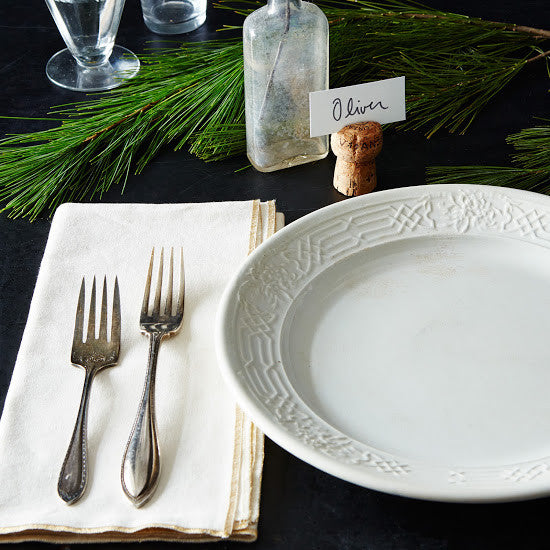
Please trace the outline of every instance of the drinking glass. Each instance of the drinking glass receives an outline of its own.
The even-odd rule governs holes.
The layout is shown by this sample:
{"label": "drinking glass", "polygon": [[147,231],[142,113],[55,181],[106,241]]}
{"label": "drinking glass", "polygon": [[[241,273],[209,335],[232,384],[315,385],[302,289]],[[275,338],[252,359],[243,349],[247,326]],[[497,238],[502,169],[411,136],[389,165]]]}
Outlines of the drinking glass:
{"label": "drinking glass", "polygon": [[77,91],[98,91],[112,89],[122,84],[124,80],[132,77],[137,73],[140,64],[138,58],[130,51],[114,44],[125,0],[46,0],[47,5],[62,36],[67,48],[56,53],[47,63],[46,74],[53,83],[61,87]]}
{"label": "drinking glass", "polygon": [[194,30],[202,25],[206,19],[207,0],[141,0],[144,22],[149,29],[155,33],[164,35],[186,33]]}

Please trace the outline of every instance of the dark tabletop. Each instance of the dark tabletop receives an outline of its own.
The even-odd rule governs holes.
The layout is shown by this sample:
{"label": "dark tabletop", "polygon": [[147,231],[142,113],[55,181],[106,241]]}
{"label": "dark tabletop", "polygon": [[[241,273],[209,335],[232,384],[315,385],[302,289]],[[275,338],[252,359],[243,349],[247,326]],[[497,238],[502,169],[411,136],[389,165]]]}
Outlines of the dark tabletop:
{"label": "dark tabletop", "polygon": [[[267,440],[258,542],[247,547],[262,549],[435,549],[550,548],[550,499],[511,504],[467,505],[425,502],[388,495],[352,485],[313,468]],[[332,187],[334,160],[332,154],[323,161],[266,175],[251,169],[235,173],[247,160],[243,157],[207,165],[183,151],[164,150],[140,176],[130,176],[124,195],[115,187],[103,197],[105,202],[200,202],[216,200],[277,199],[278,208],[286,214],[287,223],[321,207],[344,199]],[[385,132],[385,146],[377,161],[379,189],[424,184],[426,166],[437,164],[508,164],[510,149],[504,142],[506,135],[534,124],[534,117],[548,117],[547,91],[549,83],[543,64],[533,64],[523,70],[482,113],[464,137],[442,133],[428,140],[418,133]],[[44,70],[49,57],[64,46],[43,0],[1,0],[0,5],[0,116],[43,117],[51,106],[81,99],[82,95],[57,88],[47,80]],[[50,225],[47,217],[35,221],[9,220],[4,212],[0,216],[0,408],[7,392]],[[545,28],[550,26],[549,0],[431,0],[430,6],[489,19]],[[151,41],[158,43],[161,38],[145,30],[138,0],[127,0],[116,42],[140,54]],[[207,24],[190,35],[176,37],[180,40],[202,40],[210,37],[224,22],[239,24],[240,18],[209,8]],[[44,127],[43,122],[0,119],[0,134],[30,131]],[[246,547],[237,543],[216,543],[201,546],[215,549]],[[143,543],[142,548],[162,548],[169,544]],[[46,546],[27,543],[24,548]]]}

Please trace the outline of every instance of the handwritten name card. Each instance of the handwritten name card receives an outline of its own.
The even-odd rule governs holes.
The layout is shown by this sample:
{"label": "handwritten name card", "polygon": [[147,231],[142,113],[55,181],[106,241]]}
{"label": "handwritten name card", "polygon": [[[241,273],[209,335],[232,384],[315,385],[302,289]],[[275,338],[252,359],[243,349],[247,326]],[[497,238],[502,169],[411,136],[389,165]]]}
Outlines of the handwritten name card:
{"label": "handwritten name card", "polygon": [[360,122],[373,121],[381,124],[405,120],[406,116],[405,101],[405,77],[403,76],[374,82],[320,91],[310,93],[310,136],[315,137],[330,134],[337,132],[349,124]]}

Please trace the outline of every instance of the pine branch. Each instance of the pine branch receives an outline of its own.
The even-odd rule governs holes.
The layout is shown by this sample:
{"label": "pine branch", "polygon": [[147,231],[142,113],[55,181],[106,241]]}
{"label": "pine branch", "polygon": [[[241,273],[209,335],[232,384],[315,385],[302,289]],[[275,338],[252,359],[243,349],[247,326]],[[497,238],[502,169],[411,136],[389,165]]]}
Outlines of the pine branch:
{"label": "pine branch", "polygon": [[[337,22],[331,26],[332,58],[331,75],[337,75],[336,82],[331,81],[331,87],[346,85],[350,81],[358,82],[403,75],[407,76],[407,121],[399,126],[404,129],[423,129],[428,138],[444,127],[451,132],[464,133],[485,105],[517,75],[525,65],[547,57],[536,50],[550,34],[549,31],[485,21],[460,15],[440,12],[421,5],[396,2],[372,3],[358,0],[355,9],[334,8],[321,2],[330,21]],[[349,2],[338,2],[344,5],[349,6]]]}
{"label": "pine branch", "polygon": [[427,167],[427,184],[472,184],[511,187],[550,194],[550,170],[532,169],[517,167],[473,165],[469,166],[439,166]]}
{"label": "pine branch", "polygon": [[528,128],[510,136],[505,140],[514,147],[515,151],[512,160],[515,167],[497,166],[435,166],[427,168],[428,183],[432,184],[453,183],[470,183],[499,186],[512,187],[550,194],[550,125]]}
{"label": "pine branch", "polygon": [[[242,46],[240,39],[199,43],[185,44],[180,48],[142,56],[142,68],[136,77],[117,90],[99,95],[97,99],[55,108],[52,120],[63,120],[61,126],[43,131],[9,137],[0,143],[0,199],[11,216],[27,216],[33,219],[46,210],[53,211],[61,202],[84,200],[99,196],[116,184],[122,191],[130,171],[140,172],[164,144],[173,143],[176,149],[187,145],[193,154],[206,161],[222,159],[245,152],[244,100]],[[464,132],[491,98],[528,64],[547,60],[550,54],[540,48],[550,31],[487,21],[431,9],[412,2],[376,2],[343,0],[332,2],[320,1],[331,24],[331,86],[335,87],[394,76],[406,75],[408,119],[401,127],[405,129],[423,129],[428,136],[444,128],[452,132]],[[245,2],[237,11],[248,13],[262,2]]]}
{"label": "pine branch", "polygon": [[[131,169],[140,172],[164,144],[172,142],[177,149],[187,143],[195,153],[201,154],[201,135],[210,133],[229,124],[244,125],[244,110],[226,90],[243,91],[241,42],[233,40],[203,44],[188,44],[179,49],[142,57],[143,66],[138,77],[128,85],[94,99],[54,109],[53,114],[65,118],[61,126],[40,132],[13,136],[4,140],[0,149],[0,197],[12,217],[25,216],[35,219],[44,209],[53,210],[62,202],[83,200],[101,195],[113,185],[124,184]],[[219,154],[216,146],[204,143],[210,154]]]}
{"label": "pine branch", "polygon": [[508,144],[512,145],[515,149],[515,153],[512,158],[514,163],[529,169],[544,169],[550,172],[550,124],[550,120],[546,119],[540,119],[544,122],[548,122],[549,124],[541,126],[525,129],[518,133],[510,135],[506,140]]}

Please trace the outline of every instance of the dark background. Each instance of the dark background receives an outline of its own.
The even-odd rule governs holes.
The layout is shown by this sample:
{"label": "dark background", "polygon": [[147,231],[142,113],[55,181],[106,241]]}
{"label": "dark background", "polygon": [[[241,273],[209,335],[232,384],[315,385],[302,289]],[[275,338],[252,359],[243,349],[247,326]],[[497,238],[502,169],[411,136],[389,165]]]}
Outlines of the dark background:
{"label": "dark background", "polygon": [[[511,504],[467,505],[424,502],[387,495],[352,485],[313,468],[267,440],[259,537],[249,548],[267,549],[434,549],[550,548],[550,499]],[[115,187],[103,197],[105,202],[198,202],[218,200],[277,199],[278,209],[286,214],[287,223],[321,207],[343,199],[332,187],[333,155],[320,162],[265,175],[251,169],[234,173],[248,161],[243,157],[208,165],[184,152],[163,151],[140,176],[130,176],[124,195]],[[437,164],[508,164],[510,149],[505,142],[506,135],[535,124],[534,117],[548,117],[548,79],[543,62],[526,67],[486,108],[463,137],[442,132],[427,141],[420,133],[396,133],[386,130],[384,148],[377,161],[379,189],[424,184],[425,166]],[[1,0],[0,5],[0,116],[43,117],[52,106],[82,99],[82,95],[57,88],[47,80],[44,70],[49,57],[64,46],[43,0]],[[12,220],[0,213],[0,407],[5,398],[50,225],[47,217],[36,221]],[[431,0],[430,6],[467,15],[543,28],[550,28],[550,6],[547,0],[475,0]],[[139,54],[146,48],[162,44],[161,38],[145,30],[138,0],[127,0],[116,42]],[[176,40],[202,40],[214,37],[214,31],[225,23],[240,24],[240,18],[210,7],[207,22],[200,30]],[[0,134],[24,132],[45,128],[45,122],[0,119]],[[245,547],[237,543],[203,544],[204,549]],[[143,543],[143,550],[173,546],[167,544]],[[27,543],[21,545],[24,549],[48,545]],[[106,545],[91,545],[93,550]]]}

